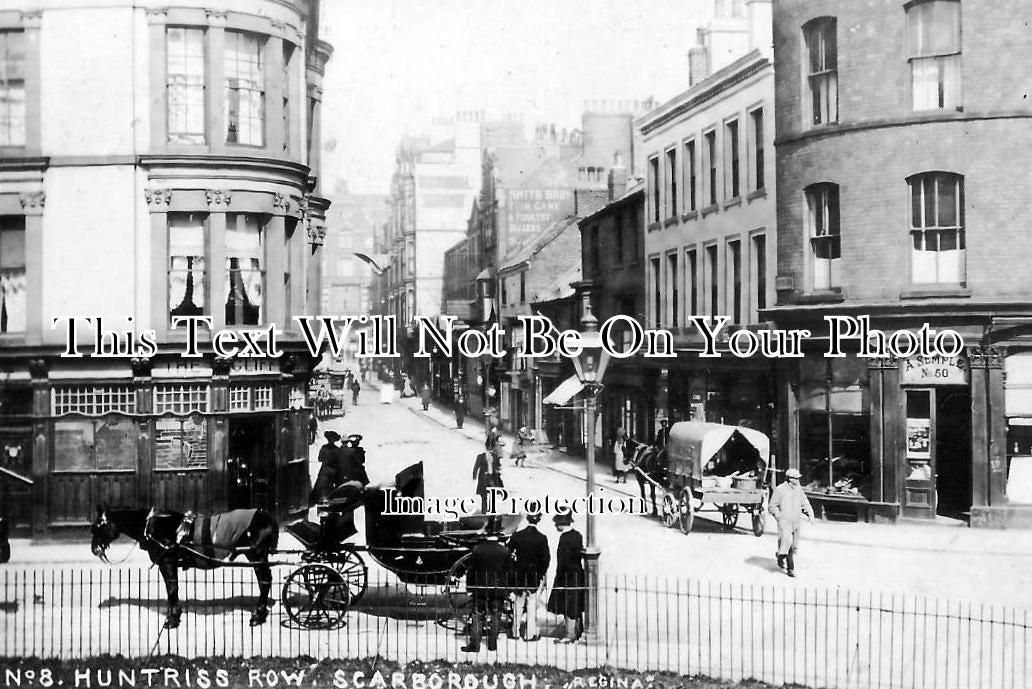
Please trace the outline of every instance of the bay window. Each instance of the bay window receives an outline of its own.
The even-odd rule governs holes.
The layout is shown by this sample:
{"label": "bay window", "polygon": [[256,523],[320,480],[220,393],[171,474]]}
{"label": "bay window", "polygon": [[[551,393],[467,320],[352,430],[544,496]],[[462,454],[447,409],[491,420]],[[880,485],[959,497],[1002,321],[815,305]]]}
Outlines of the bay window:
{"label": "bay window", "polygon": [[167,134],[169,143],[188,144],[205,144],[205,87],[206,79],[205,56],[205,30],[198,28],[168,27],[166,34],[166,86],[168,119]]}
{"label": "bay window", "polygon": [[961,107],[961,57],[960,4],[958,0],[926,0],[909,5],[906,11],[908,51],[911,72],[913,111],[955,108]]}
{"label": "bay window", "polygon": [[26,331],[26,267],[25,244],[25,216],[0,216],[0,334],[22,332]]}
{"label": "bay window", "polygon": [[908,179],[911,195],[912,279],[914,283],[934,283],[961,284],[966,280],[963,179],[960,175],[941,172],[933,172],[916,175]]}
{"label": "bay window", "polygon": [[171,318],[207,315],[206,296],[205,249],[206,243],[205,216],[197,213],[169,213],[168,226],[169,248],[168,286],[169,292],[169,311]]}
{"label": "bay window", "polygon": [[840,287],[841,239],[839,213],[839,185],[828,183],[819,183],[806,188],[805,193],[807,208],[805,218],[810,245],[812,276],[812,289],[817,290],[828,290]]}
{"label": "bay window", "polygon": [[262,322],[264,281],[263,260],[263,229],[258,216],[251,214],[227,214],[225,246],[226,250],[225,321],[227,325],[255,325]]}
{"label": "bay window", "polygon": [[228,30],[225,34],[225,47],[223,59],[225,86],[225,142],[255,146],[264,146],[264,80],[263,39],[259,35]]}

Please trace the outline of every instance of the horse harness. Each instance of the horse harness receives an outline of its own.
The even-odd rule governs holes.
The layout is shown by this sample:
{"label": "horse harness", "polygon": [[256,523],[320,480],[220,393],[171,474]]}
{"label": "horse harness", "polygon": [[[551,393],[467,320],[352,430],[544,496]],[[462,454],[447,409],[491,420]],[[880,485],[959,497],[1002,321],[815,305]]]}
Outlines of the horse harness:
{"label": "horse harness", "polygon": [[[247,510],[211,516],[205,515],[198,515],[192,511],[187,511],[176,527],[174,541],[170,542],[155,536],[155,522],[159,519],[173,517],[171,513],[160,513],[153,506],[146,519],[143,539],[141,547],[146,543],[152,544],[165,553],[172,551],[181,552],[212,563],[235,556],[250,549],[234,546],[240,534],[248,532],[254,510]],[[242,517],[246,512],[249,516],[246,520],[240,519],[236,528],[228,528],[224,521],[238,513]],[[217,538],[220,532],[230,534],[225,538]]]}

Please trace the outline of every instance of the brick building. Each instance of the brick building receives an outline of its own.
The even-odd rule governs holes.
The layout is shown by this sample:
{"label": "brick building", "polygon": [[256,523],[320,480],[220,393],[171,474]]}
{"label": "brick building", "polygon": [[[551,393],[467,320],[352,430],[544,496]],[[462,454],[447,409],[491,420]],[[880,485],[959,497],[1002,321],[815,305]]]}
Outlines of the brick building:
{"label": "brick building", "polygon": [[965,355],[949,360],[823,358],[820,344],[800,360],[781,362],[779,455],[800,468],[812,497],[830,511],[854,512],[868,518],[953,516],[981,525],[1032,524],[1032,304],[1027,264],[1032,241],[1019,218],[1030,180],[1025,160],[1015,152],[1032,142],[1032,102],[1025,67],[1032,59],[1028,4],[1019,0],[932,0],[920,1],[782,0],[775,4],[778,240],[777,306],[767,312],[780,326],[825,332],[824,315],[871,315],[872,326],[886,331],[928,325],[959,330],[968,345]]}

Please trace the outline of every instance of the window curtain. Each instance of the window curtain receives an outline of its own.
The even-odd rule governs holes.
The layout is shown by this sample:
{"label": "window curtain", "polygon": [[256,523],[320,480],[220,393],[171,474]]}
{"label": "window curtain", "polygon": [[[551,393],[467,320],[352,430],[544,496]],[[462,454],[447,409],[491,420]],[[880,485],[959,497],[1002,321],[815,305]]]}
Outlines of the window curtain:
{"label": "window curtain", "polygon": [[23,332],[26,328],[26,277],[24,269],[20,270],[11,270],[0,272],[0,332]]}
{"label": "window curtain", "polygon": [[[185,256],[173,256],[171,258],[171,268],[169,276],[169,299],[171,310],[175,310],[182,305],[186,292],[187,284],[189,273],[189,258]],[[196,301],[196,290],[194,298]]]}

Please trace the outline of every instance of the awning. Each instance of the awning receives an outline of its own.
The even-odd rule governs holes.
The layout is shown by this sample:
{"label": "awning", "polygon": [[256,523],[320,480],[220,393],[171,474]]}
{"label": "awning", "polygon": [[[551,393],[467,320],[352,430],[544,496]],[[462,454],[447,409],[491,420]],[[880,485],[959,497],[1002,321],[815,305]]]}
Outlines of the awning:
{"label": "awning", "polygon": [[542,400],[542,404],[564,405],[583,389],[583,384],[578,380],[576,376],[572,376],[564,381]]}

